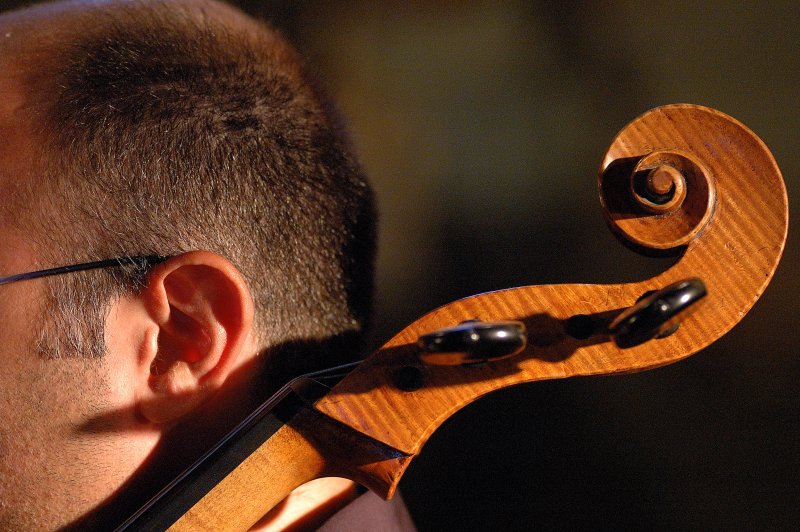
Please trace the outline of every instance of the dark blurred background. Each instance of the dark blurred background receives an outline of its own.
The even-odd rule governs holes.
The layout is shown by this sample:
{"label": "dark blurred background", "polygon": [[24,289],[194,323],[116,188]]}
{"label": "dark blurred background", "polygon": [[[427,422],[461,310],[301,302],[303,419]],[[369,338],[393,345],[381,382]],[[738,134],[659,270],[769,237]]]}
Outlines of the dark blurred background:
{"label": "dark blurred background", "polygon": [[[528,284],[638,281],[662,271],[669,263],[640,257],[621,246],[605,227],[596,195],[596,171],[615,132],[641,113],[661,104],[687,102],[715,107],[747,124],[770,146],[787,181],[791,212],[799,212],[798,89],[800,82],[800,8],[793,2],[552,2],[340,1],[238,1],[245,10],[280,26],[311,61],[344,110],[379,198],[381,221],[375,347],[428,310],[455,299],[488,290]],[[740,325],[713,346],[678,364],[642,374],[530,384],[492,395],[462,410],[433,436],[400,485],[420,530],[547,529],[795,529],[800,519],[800,358],[795,305],[800,294],[797,222],[795,218],[781,266],[764,296]]]}

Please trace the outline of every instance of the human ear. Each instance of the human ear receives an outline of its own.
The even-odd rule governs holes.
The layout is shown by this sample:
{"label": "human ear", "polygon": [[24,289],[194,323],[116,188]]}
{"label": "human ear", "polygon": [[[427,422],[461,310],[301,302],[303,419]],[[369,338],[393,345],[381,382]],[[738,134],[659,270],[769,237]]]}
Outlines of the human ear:
{"label": "human ear", "polygon": [[237,268],[222,256],[206,251],[193,251],[173,257],[155,267],[148,276],[147,283],[139,294],[154,326],[140,349],[139,362],[142,376],[137,387],[138,410],[144,418],[153,423],[170,423],[193,411],[223,386],[246,348],[253,321],[253,303],[247,284]]}

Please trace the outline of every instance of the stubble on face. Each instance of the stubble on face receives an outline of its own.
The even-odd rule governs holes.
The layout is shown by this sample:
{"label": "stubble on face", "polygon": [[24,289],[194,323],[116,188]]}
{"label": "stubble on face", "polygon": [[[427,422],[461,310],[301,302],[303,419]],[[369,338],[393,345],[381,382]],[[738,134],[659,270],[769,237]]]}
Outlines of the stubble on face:
{"label": "stubble on face", "polygon": [[[33,280],[0,286],[0,414],[0,530],[26,530],[62,527],[96,504],[98,497],[110,492],[102,474],[103,436],[82,430],[104,408],[108,370],[106,361],[83,358],[48,359],[37,356],[36,339],[46,305],[45,280]],[[25,221],[30,209],[29,192],[35,188],[37,148],[33,133],[35,125],[23,85],[25,56],[17,53],[24,25],[16,26],[0,15],[0,140],[0,233],[0,276],[36,269],[35,236],[29,233]]]}
{"label": "stubble on face", "polygon": [[[39,279],[0,286],[0,440],[0,530],[29,530],[64,526],[98,503],[97,499],[110,491],[102,476],[103,435],[87,433],[82,429],[105,408],[108,369],[105,360],[77,357],[58,359],[40,357],[37,348],[39,331],[48,303],[45,280]],[[37,261],[30,243],[32,239],[15,223],[0,223],[0,275],[29,271]],[[5,150],[0,149],[0,197],[5,197],[4,191],[8,178]],[[16,220],[19,216],[9,203],[1,202],[1,220]]]}
{"label": "stubble on face", "polygon": [[101,435],[79,434],[103,406],[103,370],[101,362],[88,359],[47,360],[36,356],[29,341],[26,345],[13,344],[16,354],[4,347],[2,357],[16,356],[15,372],[1,383],[0,415],[2,419],[0,430],[0,530],[26,530],[61,527],[71,522],[93,507],[108,490],[98,463],[104,455],[98,447],[103,441]]}

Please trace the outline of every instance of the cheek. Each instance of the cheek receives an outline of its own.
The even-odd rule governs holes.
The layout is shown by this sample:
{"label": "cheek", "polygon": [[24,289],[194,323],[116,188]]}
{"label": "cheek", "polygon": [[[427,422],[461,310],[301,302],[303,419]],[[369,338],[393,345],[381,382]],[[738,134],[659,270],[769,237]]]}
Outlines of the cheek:
{"label": "cheek", "polygon": [[[77,360],[44,360],[32,355],[34,361],[26,366],[27,371],[0,382],[0,529],[27,529],[29,524],[35,524],[37,528],[44,522],[69,512],[69,508],[87,506],[100,479],[93,461],[93,444],[97,436],[90,428],[103,404],[103,374],[98,372],[97,363]],[[65,482],[74,488],[65,489]]]}
{"label": "cheek", "polygon": [[36,434],[44,434],[54,439],[62,439],[70,436],[95,413],[102,410],[105,403],[107,380],[98,362],[73,359],[43,359],[32,353],[26,353],[32,360],[26,364],[19,364],[13,378],[0,383],[0,432],[9,434],[9,439],[25,440]]}
{"label": "cheek", "polygon": [[58,466],[56,458],[60,437],[54,437],[55,427],[53,416],[46,407],[47,385],[41,377],[32,378],[31,373],[16,373],[13,379],[5,379],[0,385],[0,496],[4,506],[0,510],[0,524],[4,530],[24,523],[23,517],[40,512],[37,499],[49,496],[41,491],[47,484],[48,469]]}
{"label": "cheek", "polygon": [[[117,300],[111,307],[107,316],[104,329],[107,351],[105,357],[108,368],[109,400],[113,402],[120,411],[136,409],[137,399],[150,383],[151,361],[149,354],[157,350],[158,334],[158,327],[154,325],[142,303],[135,297],[124,297]],[[134,422],[135,415],[127,421]]]}

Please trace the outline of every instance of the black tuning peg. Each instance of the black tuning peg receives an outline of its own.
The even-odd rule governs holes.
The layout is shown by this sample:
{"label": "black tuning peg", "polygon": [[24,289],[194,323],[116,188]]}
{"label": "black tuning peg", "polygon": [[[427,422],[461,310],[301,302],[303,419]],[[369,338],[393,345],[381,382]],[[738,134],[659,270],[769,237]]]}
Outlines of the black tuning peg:
{"label": "black tuning peg", "polygon": [[455,326],[438,330],[419,337],[417,344],[420,349],[419,357],[424,363],[434,365],[464,365],[479,364],[512,356],[525,349],[527,338],[524,324],[517,321],[486,322],[477,320],[469,320]]}
{"label": "black tuning peg", "polygon": [[608,328],[617,345],[622,348],[630,348],[641,344],[653,338],[665,337],[673,333],[678,327],[679,318],[685,317],[685,311],[707,295],[707,291],[703,282],[697,278],[693,278],[674,283],[660,290],[644,294],[636,304],[620,313],[611,323]]}

